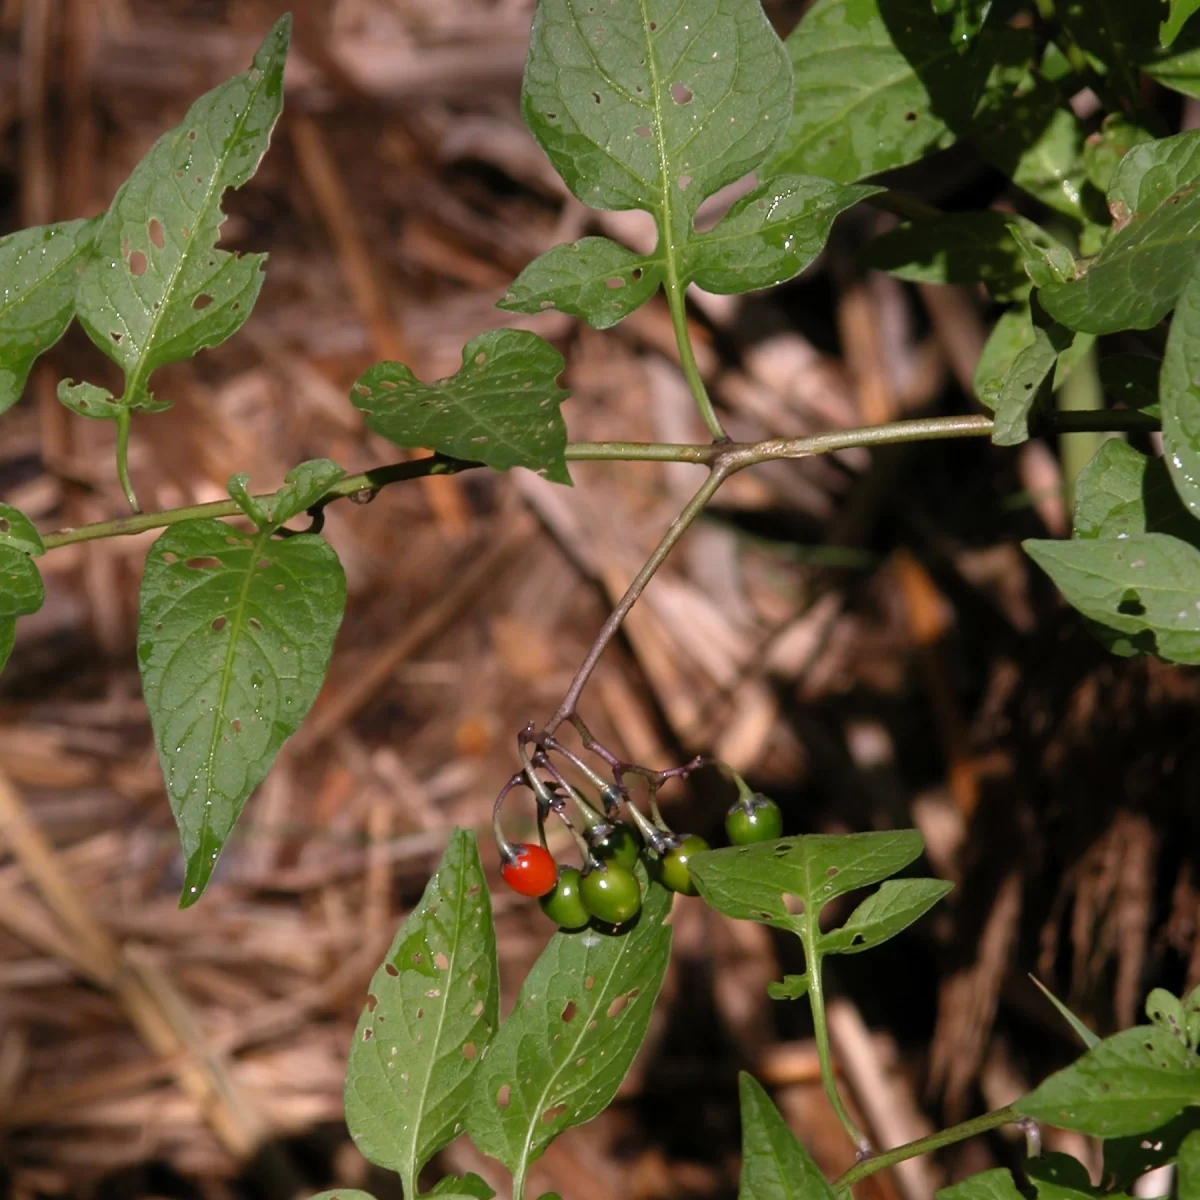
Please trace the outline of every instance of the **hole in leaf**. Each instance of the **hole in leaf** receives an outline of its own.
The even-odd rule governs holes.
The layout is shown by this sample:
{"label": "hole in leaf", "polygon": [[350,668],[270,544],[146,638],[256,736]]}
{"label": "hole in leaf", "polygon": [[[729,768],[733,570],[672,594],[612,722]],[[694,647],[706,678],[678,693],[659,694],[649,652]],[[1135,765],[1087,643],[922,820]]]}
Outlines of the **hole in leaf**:
{"label": "hole in leaf", "polygon": [[224,616],[219,616],[211,622],[211,627],[214,632],[218,632],[226,626],[227,622],[227,618]]}
{"label": "hole in leaf", "polygon": [[466,1042],[463,1047],[463,1053],[465,1058],[472,1061],[475,1057],[477,1052],[476,1045],[472,1042]]}
{"label": "hole in leaf", "polygon": [[122,334],[117,331],[110,331],[110,335],[113,341],[118,344],[122,341]]}
{"label": "hole in leaf", "polygon": [[262,630],[262,623],[256,618],[253,617],[248,619],[249,626],[257,631]]}
{"label": "hole in leaf", "polygon": [[1124,615],[1142,616],[1146,611],[1138,593],[1133,589],[1127,589],[1118,605],[1118,612]]}
{"label": "hole in leaf", "polygon": [[543,1114],[541,1119],[544,1124],[549,1124],[566,1111],[566,1104],[558,1104],[546,1110]]}
{"label": "hole in leaf", "polygon": [[151,242],[156,248],[160,249],[164,248],[165,242],[164,228],[161,222],[156,218],[152,218],[149,223],[148,228],[148,234]]}
{"label": "hole in leaf", "polygon": [[423,1007],[416,1010],[416,1019],[419,1020],[423,1019],[424,1013]]}
{"label": "hole in leaf", "polygon": [[576,1006],[574,1001],[568,1001],[561,1014],[562,1021],[568,1023],[573,1019],[576,1013]]}
{"label": "hole in leaf", "polygon": [[480,366],[484,365],[486,358],[486,353],[481,351],[476,356],[474,361],[476,365]]}
{"label": "hole in leaf", "polygon": [[686,190],[692,181],[692,176],[684,174],[680,176],[678,180],[678,185],[681,191]]}
{"label": "hole in leaf", "polygon": [[615,997],[607,1009],[607,1014],[610,1018],[619,1015],[631,1000],[637,997],[640,993],[640,989],[636,988],[625,994]]}
{"label": "hole in leaf", "polygon": [[594,986],[594,976],[589,975],[585,981],[585,986],[586,990],[592,990]]}
{"label": "hole in leaf", "polygon": [[369,1012],[374,1012],[378,1004],[377,997],[373,994],[368,994],[367,999],[367,1007]]}
{"label": "hole in leaf", "polygon": [[644,273],[642,268],[639,267],[632,270],[631,275],[634,282],[640,281],[642,278]]}
{"label": "hole in leaf", "polygon": [[188,131],[187,138],[190,141],[196,141],[196,132],[194,129]]}
{"label": "hole in leaf", "polygon": [[852,938],[851,943],[852,946],[857,946],[865,944],[865,939],[864,935],[860,933],[856,933]]}
{"label": "hole in leaf", "polygon": [[479,1016],[483,1010],[483,1001],[478,1001],[472,1010],[472,1016]]}
{"label": "hole in leaf", "polygon": [[439,951],[434,957],[435,966],[440,970],[447,970],[449,967],[449,962],[447,956],[443,953]]}
{"label": "hole in leaf", "polygon": [[507,1083],[499,1088],[496,1098],[497,1105],[502,1109],[507,1108],[510,1100],[510,1087]]}
{"label": "hole in leaf", "polygon": [[839,872],[839,868],[835,866],[832,866],[827,869],[826,873],[827,877],[832,877],[836,876]]}
{"label": "hole in leaf", "polygon": [[674,102],[681,105],[687,105],[693,100],[693,92],[680,82],[672,82],[670,86],[670,92]]}
{"label": "hole in leaf", "polygon": [[656,31],[657,29],[657,22],[651,21],[648,27],[651,32]]}
{"label": "hole in leaf", "polygon": [[391,962],[387,962],[384,967],[386,974],[393,977],[397,977],[399,974],[399,969]]}
{"label": "hole in leaf", "polygon": [[234,718],[231,722],[231,728],[236,733],[240,733],[242,729],[242,725],[240,719]]}
{"label": "hole in leaf", "polygon": [[201,293],[195,297],[192,303],[193,310],[201,311],[207,308],[212,302],[212,296],[206,293]]}
{"label": "hole in leaf", "polygon": [[209,569],[220,568],[223,564],[218,558],[210,556],[205,556],[201,557],[196,557],[186,560],[184,564],[188,568],[197,570],[202,569]]}
{"label": "hole in leaf", "polygon": [[790,852],[790,846],[782,842],[776,845],[772,853],[775,858],[785,858]]}
{"label": "hole in leaf", "polygon": [[640,125],[635,128],[635,134],[640,137],[647,138],[651,137],[652,133],[651,129],[644,125]]}
{"label": "hole in leaf", "polygon": [[172,564],[178,561],[177,556],[172,552],[168,551],[163,554],[163,561],[168,564]]}
{"label": "hole in leaf", "polygon": [[545,114],[548,120],[553,120],[557,119],[557,114],[553,112],[548,112]]}
{"label": "hole in leaf", "polygon": [[911,123],[917,121],[917,112],[909,110],[911,111],[906,112],[904,118],[905,121]]}
{"label": "hole in leaf", "polygon": [[371,1040],[374,1034],[373,1029],[368,1026],[363,1029],[362,1039],[365,1043]]}
{"label": "hole in leaf", "polygon": [[617,289],[625,286],[625,281],[618,277],[613,277],[606,280],[606,286],[610,289]]}
{"label": "hole in leaf", "polygon": [[601,104],[602,100],[601,95],[597,92],[591,92],[594,101],[597,105]]}
{"label": "hole in leaf", "polygon": [[135,276],[142,276],[145,272],[148,265],[148,261],[146,256],[141,250],[135,250],[129,257],[129,266],[131,273]]}

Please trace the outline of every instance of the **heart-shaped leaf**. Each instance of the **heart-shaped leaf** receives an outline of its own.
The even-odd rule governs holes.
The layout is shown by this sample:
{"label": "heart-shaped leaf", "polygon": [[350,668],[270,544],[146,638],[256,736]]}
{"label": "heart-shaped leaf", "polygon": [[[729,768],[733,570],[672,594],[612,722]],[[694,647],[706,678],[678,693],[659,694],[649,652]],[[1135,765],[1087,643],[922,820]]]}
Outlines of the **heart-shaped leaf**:
{"label": "heart-shaped leaf", "polygon": [[524,466],[558,483],[571,483],[565,461],[566,429],[559,407],[569,394],[556,383],[565,363],[557,351],[541,338],[528,332],[501,328],[472,339],[463,349],[463,365],[454,376],[426,385],[401,363],[377,363],[360,377],[351,390],[352,403],[365,413],[367,426],[396,445],[407,448],[425,448],[460,459],[482,463],[500,471]]}
{"label": "heart-shaped leaf", "polygon": [[90,250],[98,219],[92,218],[21,230],[0,238],[0,276],[6,281],[0,306],[0,414],[19,400],[34,361],[60,339],[74,315],[78,275]]}
{"label": "heart-shaped leaf", "polygon": [[[345,1092],[346,1120],[357,1147],[370,1161],[400,1174],[406,1195],[414,1195],[421,1167],[461,1132],[470,1095],[471,1081],[498,1023],[498,969],[490,900],[474,834],[455,829],[439,866],[418,904],[400,928],[385,959],[371,980],[366,1007],[361,1014],[349,1055]],[[433,1194],[470,1192],[459,1180],[445,1181]]]}
{"label": "heart-shaped leaf", "polygon": [[739,1074],[739,1088],[743,1154],[738,1200],[834,1200],[835,1194],[814,1161],[791,1131],[760,1084],[748,1073]]}
{"label": "heart-shaped leaf", "polygon": [[247,318],[260,291],[265,254],[239,255],[214,248],[224,219],[220,204],[225,189],[241,187],[253,174],[266,150],[283,102],[283,73],[291,27],[289,15],[277,21],[255,56],[251,68],[199,98],[180,125],[158,139],[116,195],[95,233],[93,250],[79,280],[75,301],[78,315],[91,340],[125,372],[125,388],[121,398],[88,384],[82,392],[66,380],[59,385],[62,401],[85,415],[106,417],[159,407],[149,393],[149,380],[156,367],[188,357],[229,337]]}
{"label": "heart-shaped leaf", "polygon": [[467,1130],[478,1149],[500,1160],[513,1172],[518,1195],[528,1167],[562,1131],[594,1118],[610,1103],[644,1038],[669,957],[671,930],[666,923],[673,895],[653,882],[645,890],[643,907],[633,928],[611,936],[591,929],[555,934],[525,979],[512,1012],[499,1028],[474,1079],[474,1094],[467,1118]]}
{"label": "heart-shaped leaf", "polygon": [[276,541],[263,531],[247,535],[211,519],[182,522],[163,533],[149,551],[141,591],[138,649],[144,691],[171,805],[178,825],[187,866],[181,906],[193,904],[207,885],[219,854],[248,797],[267,772],[284,741],[298,728],[323,683],[345,602],[345,577],[333,549],[318,536],[303,534]]}

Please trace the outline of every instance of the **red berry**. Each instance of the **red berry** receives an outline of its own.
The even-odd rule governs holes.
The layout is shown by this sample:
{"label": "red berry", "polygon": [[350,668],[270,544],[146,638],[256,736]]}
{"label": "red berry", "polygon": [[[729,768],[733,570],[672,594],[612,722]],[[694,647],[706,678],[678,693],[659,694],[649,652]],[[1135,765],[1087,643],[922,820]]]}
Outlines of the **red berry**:
{"label": "red berry", "polygon": [[501,874],[506,884],[521,895],[537,898],[545,895],[554,889],[558,879],[557,867],[553,858],[545,849],[537,845],[519,844],[512,847],[512,858],[503,861]]}

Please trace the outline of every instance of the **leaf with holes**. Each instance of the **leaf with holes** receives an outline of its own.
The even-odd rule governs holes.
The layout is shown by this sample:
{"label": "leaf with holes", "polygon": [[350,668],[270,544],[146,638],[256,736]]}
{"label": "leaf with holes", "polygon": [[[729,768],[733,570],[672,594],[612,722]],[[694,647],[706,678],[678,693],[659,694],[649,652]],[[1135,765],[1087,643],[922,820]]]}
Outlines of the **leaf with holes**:
{"label": "leaf with holes", "polygon": [[[787,222],[802,221],[806,195],[781,194],[776,209],[778,228],[748,213],[689,257],[689,247],[700,243],[692,221],[702,201],[759,167],[783,133],[792,107],[792,80],[786,53],[757,0],[655,0],[642,4],[585,6],[577,0],[541,0],[535,11],[522,94],[524,121],[572,192],[590,207],[608,210],[642,209],[654,215],[659,239],[652,255],[641,257],[598,245],[572,260],[570,247],[551,251],[547,271],[575,262],[588,286],[553,292],[548,278],[523,304],[554,304],[598,324],[611,324],[654,293],[660,278],[673,302],[680,301],[691,270],[725,271],[727,234],[755,256],[754,278],[763,277],[762,255],[770,251],[772,277],[785,278],[807,265]],[[591,270],[592,260],[603,262],[603,291]],[[621,296],[608,291],[610,278],[626,280]],[[643,271],[638,281],[621,272]]]}
{"label": "leaf with holes", "polygon": [[303,534],[275,541],[266,533],[243,534],[215,520],[200,519],[180,523],[162,534],[149,551],[141,590],[138,649],[145,698],[187,865],[181,907],[194,903],[207,885],[218,856],[249,795],[265,775],[284,741],[299,727],[323,682],[345,603],[345,577],[334,550],[319,537]]}
{"label": "leaf with holes", "polygon": [[91,248],[98,219],[92,218],[21,230],[0,238],[0,276],[6,281],[0,305],[0,414],[6,411],[20,398],[34,361],[62,337],[74,314],[78,275]]}
{"label": "leaf with holes", "polygon": [[590,929],[554,935],[524,981],[513,1010],[492,1041],[476,1078],[466,1128],[479,1150],[503,1162],[514,1175],[518,1195],[528,1167],[562,1131],[592,1119],[610,1103],[643,1041],[669,958],[671,931],[666,923],[673,895],[654,882],[645,888],[643,907],[633,927],[613,936]]}
{"label": "leaf with holes", "polygon": [[1200,1108],[1192,1107],[1185,1110],[1170,1121],[1152,1130],[1125,1137],[1106,1139],[1103,1144],[1103,1165],[1101,1181],[1106,1192],[1129,1191],[1143,1175],[1176,1159],[1185,1139],[1200,1130]]}
{"label": "leaf with holes", "polygon": [[[406,1195],[416,1195],[416,1181],[423,1166],[462,1131],[473,1078],[498,1023],[498,972],[491,904],[474,834],[457,828],[419,903],[399,929],[385,959],[371,980],[366,1007],[360,1016],[348,1060],[345,1090],[345,1117],[357,1147],[370,1161],[400,1174]],[[465,1186],[440,1189],[466,1192]]]}
{"label": "leaf with holes", "polygon": [[524,466],[558,483],[571,483],[565,461],[566,429],[559,406],[570,394],[556,384],[565,364],[558,352],[540,337],[527,331],[500,329],[475,337],[464,347],[462,367],[454,376],[426,385],[405,365],[392,362],[377,363],[360,377],[351,390],[352,403],[365,413],[367,426],[396,445],[406,448],[425,448],[460,459],[483,463],[499,471]]}
{"label": "leaf with holes", "polygon": [[248,489],[249,477],[243,473],[231,477],[228,486],[230,495],[261,532],[272,533],[320,500],[332,485],[345,476],[344,470],[331,460],[319,459],[305,462],[292,469],[285,477],[285,484],[273,496],[263,499],[251,495]]}
{"label": "leaf with holes", "polygon": [[[292,22],[287,15],[277,22],[256,54],[251,69],[205,94],[193,105],[182,123],[157,141],[121,187],[96,231],[93,251],[79,281],[75,304],[79,318],[92,341],[125,372],[125,389],[115,404],[126,412],[154,407],[148,385],[154,369],[224,341],[244,323],[260,291],[265,254],[239,255],[214,248],[224,216],[219,203],[226,189],[240,187],[253,175],[266,150],[283,102],[283,73]],[[59,395],[69,405],[83,398],[64,380]]]}
{"label": "leaf with holes", "polygon": [[946,95],[953,95],[958,112],[970,114],[974,101],[968,73],[928,0],[816,0],[790,35],[786,44],[796,78],[794,112],[784,140],[768,166],[771,172],[805,172],[846,184],[911,162],[951,145],[956,138],[947,123]]}
{"label": "leaf with holes", "polygon": [[1200,1057],[1169,1032],[1156,1026],[1135,1026],[1103,1040],[1070,1066],[1054,1074],[1014,1106],[1018,1113],[1055,1126],[1103,1138],[1133,1135],[1159,1127],[1190,1107],[1200,1105]]}
{"label": "leaf with holes", "polygon": [[834,1200],[835,1193],[811,1157],[789,1128],[760,1084],[749,1074],[739,1073],[739,1088],[743,1158],[737,1200]]}
{"label": "leaf with holes", "polygon": [[756,921],[793,932],[809,934],[822,906],[836,897],[886,879],[915,860],[924,850],[921,835],[913,830],[845,835],[806,835],[741,847],[730,847],[698,854],[688,861],[692,877],[707,904],[728,916]]}
{"label": "leaf with holes", "polygon": [[1143,533],[1119,539],[1026,540],[1023,544],[1027,553],[1050,576],[1069,603],[1088,618],[1122,636],[1112,647],[1119,653],[1152,653],[1171,662],[1200,664],[1200,548],[1164,533]]}
{"label": "leaf with holes", "polygon": [[[1067,1153],[1050,1151],[1027,1159],[1024,1164],[1024,1170],[1035,1191],[1038,1200],[1091,1200],[1097,1194],[1092,1186],[1087,1166]],[[1119,1195],[1113,1195],[1110,1200],[1127,1200]]]}
{"label": "leaf with holes", "polygon": [[553,309],[584,319],[596,329],[610,328],[657,293],[662,279],[662,263],[652,256],[636,255],[612,240],[601,237],[586,237],[572,244],[561,244],[539,256],[521,272],[498,307],[507,311],[529,313]]}
{"label": "leaf with holes", "polygon": [[1179,500],[1162,458],[1151,458],[1115,437],[1105,441],[1079,475],[1075,486],[1074,537],[1083,539],[1114,538],[1124,540],[1131,535],[1155,532],[1169,534],[1186,541],[1200,541],[1200,525],[1188,513]]}
{"label": "leaf with holes", "polygon": [[44,546],[40,536],[30,520],[12,505],[0,504],[0,671],[6,665],[14,643],[16,621],[18,617],[36,612],[44,603],[44,588],[41,575],[31,558],[44,553]]}
{"label": "leaf with holes", "polygon": [[1133,147],[1117,166],[1107,195],[1115,230],[1095,258],[1078,260],[1074,279],[1049,284],[1039,291],[1039,300],[1051,317],[1070,328],[1097,334],[1152,328],[1172,310],[1200,261],[1200,133],[1192,132]]}
{"label": "leaf with holes", "polygon": [[1181,297],[1171,324],[1161,368],[1159,391],[1161,407],[1163,453],[1176,491],[1193,516],[1200,515],[1200,388],[1196,381],[1200,376],[1200,259]]}
{"label": "leaf with holes", "polygon": [[899,933],[922,917],[953,889],[953,883],[934,879],[886,880],[859,905],[843,925],[821,936],[821,948],[824,953],[857,953],[878,945]]}
{"label": "leaf with holes", "polygon": [[1017,1188],[1009,1169],[997,1168],[975,1174],[953,1185],[938,1189],[935,1194],[935,1200],[1025,1200],[1021,1191]]}
{"label": "leaf with holes", "polygon": [[1041,228],[1026,219],[1000,212],[984,211],[946,214],[934,220],[907,223],[871,241],[862,257],[865,265],[911,282],[972,285],[982,281],[998,300],[1023,300],[1032,285],[1025,269],[1025,253],[1013,238],[1010,227],[1016,224],[1035,245],[1047,239]]}

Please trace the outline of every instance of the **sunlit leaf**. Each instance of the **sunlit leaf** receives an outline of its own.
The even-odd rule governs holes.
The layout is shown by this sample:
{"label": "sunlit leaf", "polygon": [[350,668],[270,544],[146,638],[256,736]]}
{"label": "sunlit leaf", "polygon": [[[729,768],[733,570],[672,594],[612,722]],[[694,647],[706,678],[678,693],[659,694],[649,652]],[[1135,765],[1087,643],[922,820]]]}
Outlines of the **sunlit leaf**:
{"label": "sunlit leaf", "polygon": [[742,1136],[742,1166],[737,1200],[834,1200],[835,1193],[811,1157],[789,1128],[760,1084],[747,1072],[739,1074],[739,1087]]}
{"label": "sunlit leaf", "polygon": [[215,520],[199,519],[176,524],[161,535],[149,550],[141,591],[138,649],[145,698],[187,865],[181,905],[194,903],[208,882],[221,849],[251,792],[265,775],[284,741],[299,727],[324,679],[345,602],[345,578],[335,553],[323,539],[306,533],[277,541],[263,531],[245,535]]}
{"label": "sunlit leaf", "polygon": [[229,490],[232,497],[261,532],[272,533],[293,518],[304,512],[324,495],[332,485],[344,477],[345,473],[341,467],[326,458],[304,462],[293,469],[285,476],[285,484],[271,498],[260,500],[248,492],[249,477],[244,474],[234,475],[229,482]]}
{"label": "sunlit leaf", "polygon": [[[439,866],[418,904],[399,929],[385,959],[371,980],[367,1002],[358,1022],[347,1065],[345,1093],[346,1120],[358,1150],[371,1161],[401,1175],[407,1196],[415,1194],[415,1182],[423,1166],[462,1131],[473,1078],[498,1023],[498,971],[490,899],[474,834],[455,829]],[[453,1179],[434,1193],[470,1193],[470,1187]]]}
{"label": "sunlit leaf", "polygon": [[998,389],[986,398],[994,400],[995,428],[992,440],[998,445],[1015,445],[1027,440],[1030,434],[1030,424],[1040,402],[1044,401],[1049,392],[1053,372],[1060,355],[1071,345],[1075,335],[1051,322],[1047,327],[1033,325],[1033,343],[1019,351],[1007,373],[999,380]]}
{"label": "sunlit leaf", "polygon": [[1181,295],[1172,321],[1162,364],[1159,387],[1164,458],[1179,497],[1193,516],[1200,515],[1200,386],[1196,382],[1200,375],[1200,264]]}
{"label": "sunlit leaf", "polygon": [[475,1079],[466,1128],[477,1147],[506,1165],[518,1180],[560,1132],[594,1118],[610,1103],[644,1038],[669,957],[671,892],[651,883],[635,925],[613,936],[592,930],[555,934],[525,979],[514,1008],[494,1038]]}
{"label": "sunlit leaf", "polygon": [[1016,1186],[1010,1172],[1002,1167],[974,1174],[956,1184],[938,1189],[935,1195],[935,1200],[1024,1200],[1023,1194]]}
{"label": "sunlit leaf", "polygon": [[1074,533],[1077,538],[1115,538],[1123,540],[1130,535],[1146,533],[1166,533],[1185,540],[1200,540],[1200,526],[1183,507],[1173,487],[1164,460],[1146,455],[1119,439],[1109,439],[1104,442],[1080,474],[1075,487]]}
{"label": "sunlit leaf", "polygon": [[570,483],[565,461],[566,429],[559,407],[569,394],[556,383],[565,365],[560,353],[532,332],[501,328],[476,337],[463,348],[463,365],[454,376],[426,385],[406,365],[393,362],[377,363],[360,377],[351,390],[352,403],[365,413],[367,426],[399,447],[428,449],[502,470],[520,466],[533,470],[556,482]]}
{"label": "sunlit leaf", "polygon": [[71,221],[21,230],[0,238],[0,277],[5,281],[0,306],[0,413],[7,411],[21,396],[33,362],[60,339],[74,315],[78,277],[91,247],[98,219]]}
{"label": "sunlit leaf", "polygon": [[985,343],[975,370],[972,383],[976,397],[989,409],[996,411],[1004,382],[1021,352],[1034,344],[1036,333],[1028,304],[1001,313]]}
{"label": "sunlit leaf", "polygon": [[[254,57],[252,68],[200,97],[179,126],[159,138],[119,190],[95,233],[94,246],[78,284],[76,312],[90,338],[125,374],[125,392],[115,403],[125,411],[154,407],[148,388],[156,367],[185,358],[225,340],[245,322],[260,291],[265,254],[238,255],[215,248],[224,215],[219,204],[225,190],[242,186],[253,174],[266,150],[283,102],[283,73],[292,21],[285,15],[275,25]],[[65,403],[80,398],[65,380],[59,389]]]}
{"label": "sunlit leaf", "polygon": [[860,904],[842,926],[822,935],[821,946],[824,953],[857,953],[874,947],[896,935],[922,917],[953,889],[953,883],[934,879],[886,880]]}
{"label": "sunlit leaf", "polygon": [[446,1176],[427,1194],[431,1196],[453,1197],[457,1200],[491,1200],[497,1194],[480,1176],[472,1172],[462,1176]]}

